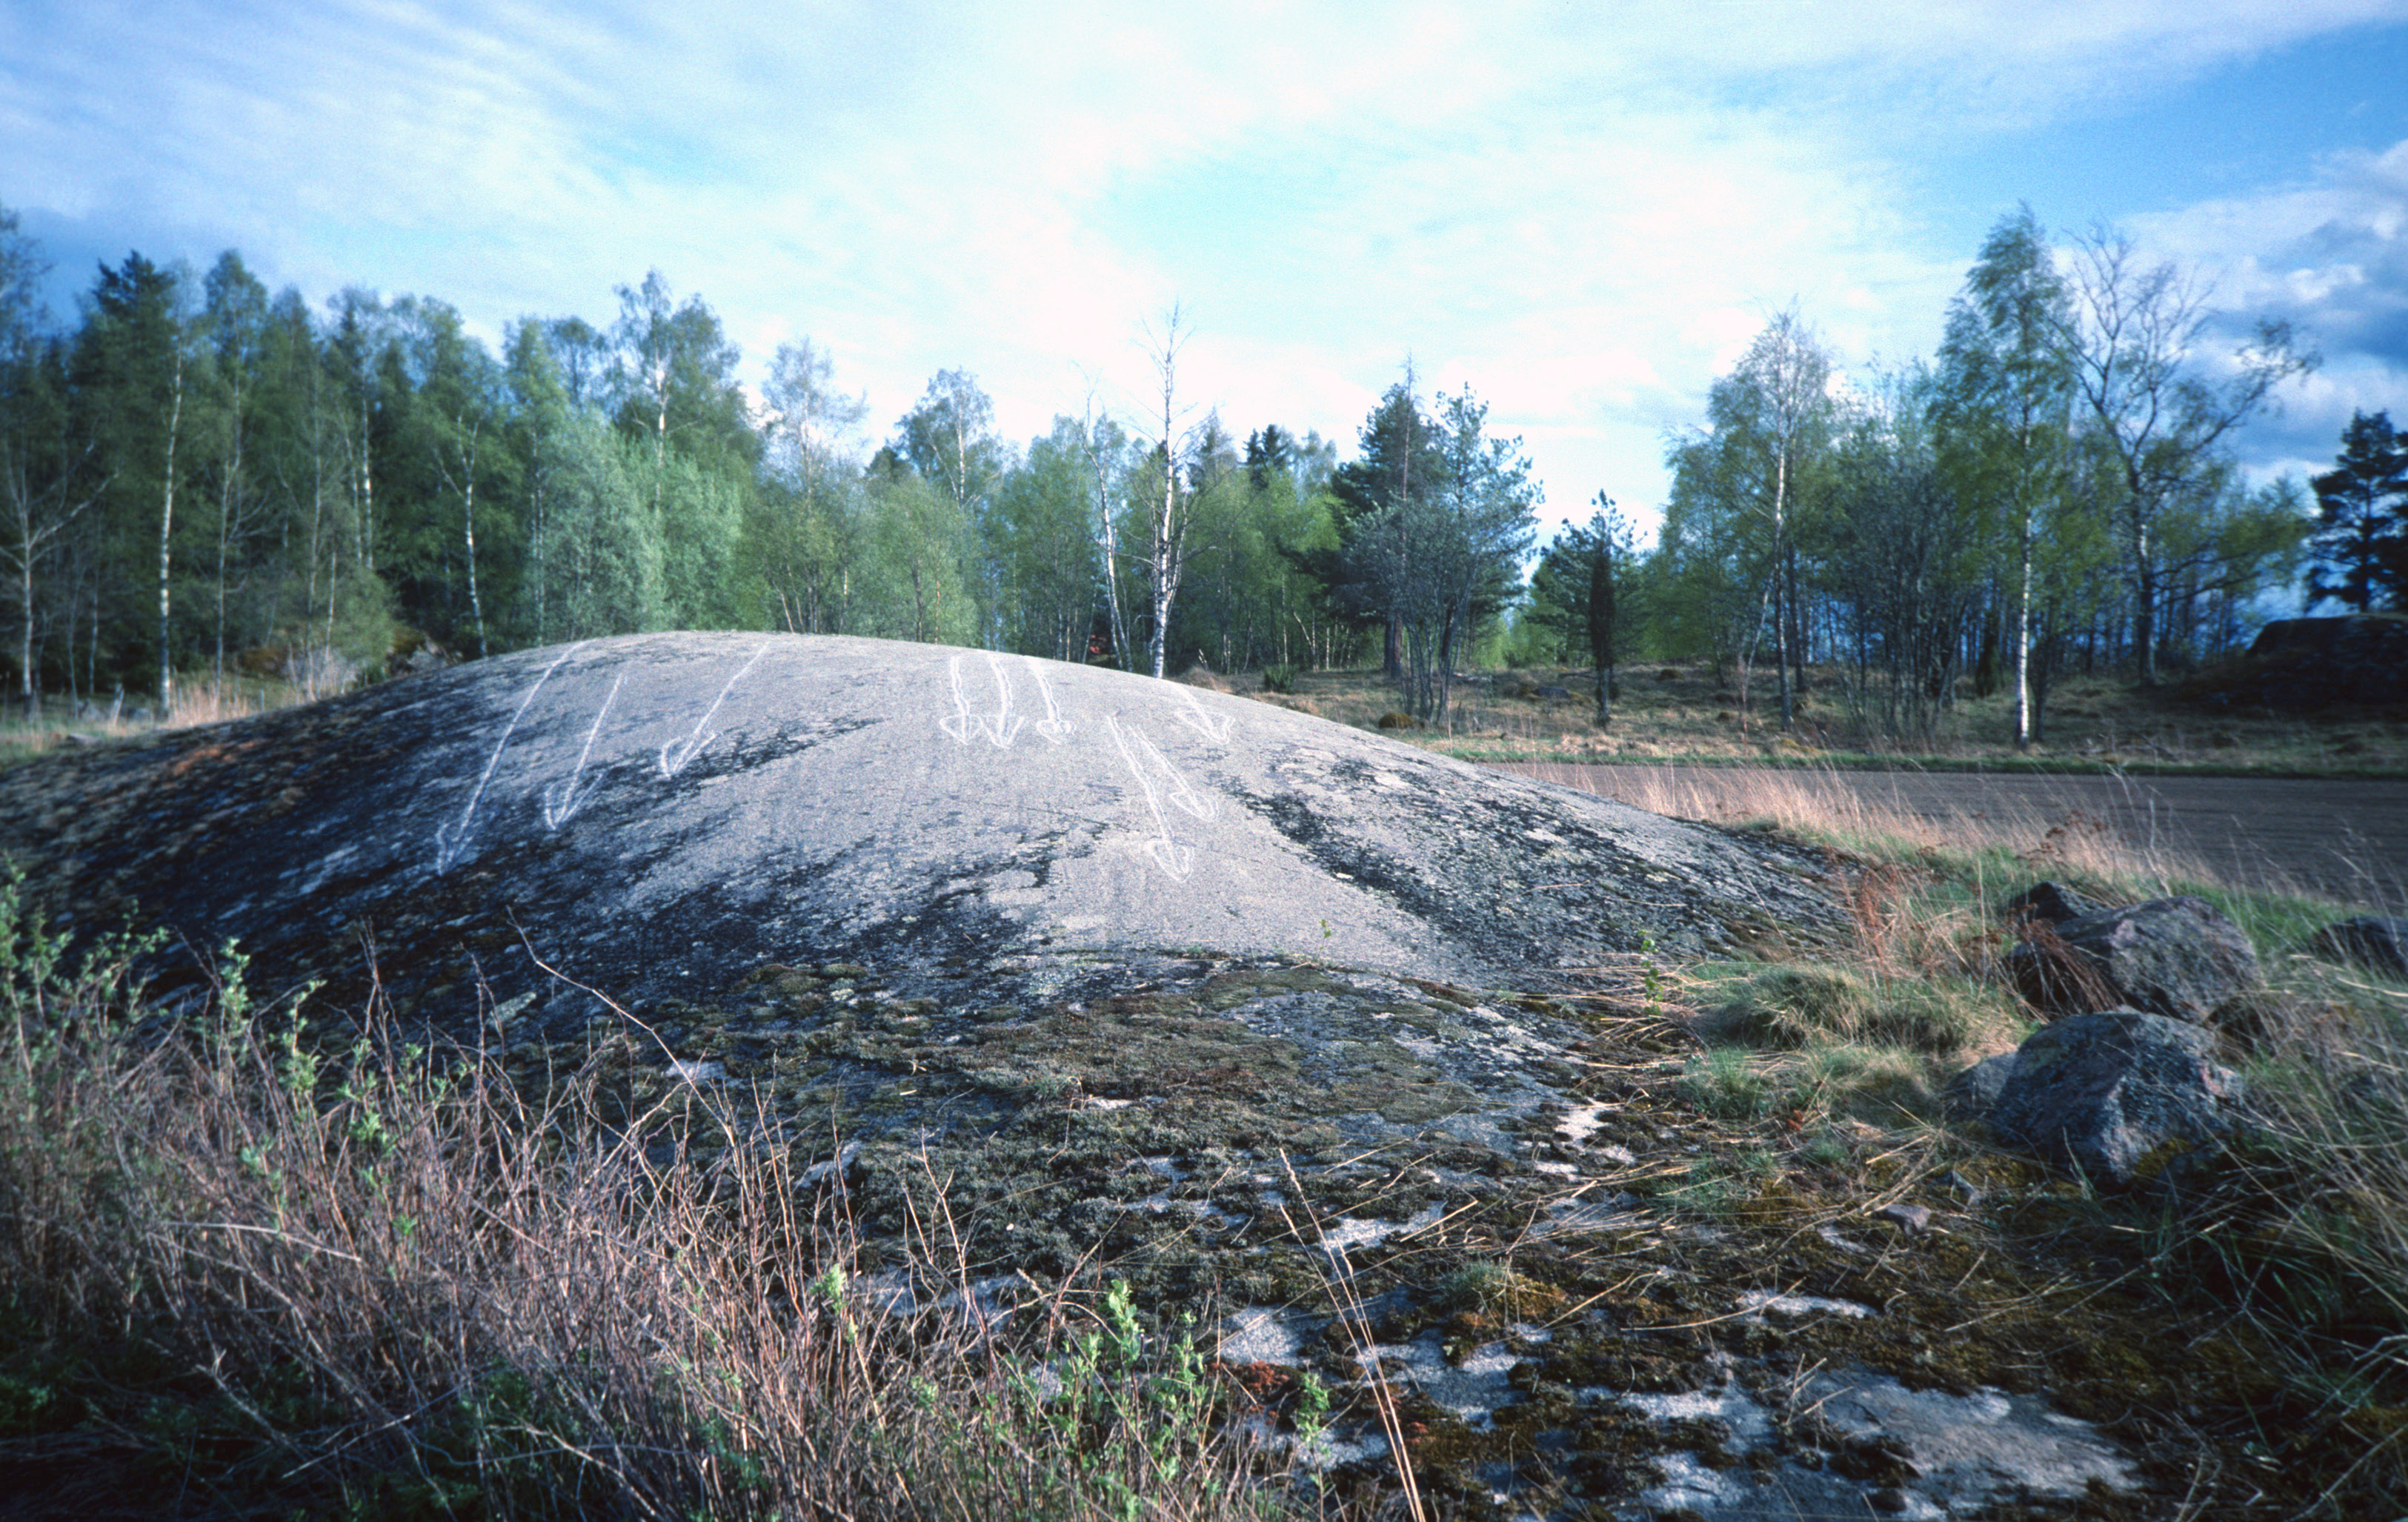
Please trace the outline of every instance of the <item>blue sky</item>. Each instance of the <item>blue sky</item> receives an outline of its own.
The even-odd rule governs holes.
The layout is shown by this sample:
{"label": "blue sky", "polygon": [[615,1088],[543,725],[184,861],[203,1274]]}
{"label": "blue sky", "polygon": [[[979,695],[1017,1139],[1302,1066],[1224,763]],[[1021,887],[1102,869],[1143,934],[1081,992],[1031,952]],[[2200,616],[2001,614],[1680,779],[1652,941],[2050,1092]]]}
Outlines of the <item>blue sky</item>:
{"label": "blue sky", "polygon": [[1964,4],[1694,0],[1676,5],[678,5],[0,0],[0,197],[48,247],[61,311],[127,250],[200,264],[236,246],[265,280],[322,299],[345,283],[443,297],[490,337],[521,314],[612,316],[615,287],[653,268],[714,305],[756,374],[780,340],[811,337],[882,434],[940,366],[973,371],[1018,439],[1088,404],[1142,414],[1141,322],[1178,299],[1195,325],[1181,389],[1241,433],[1268,421],[1345,440],[1409,354],[1429,384],[1474,387],[1528,448],[1555,515],[1579,514],[1600,487],[1650,520],[1665,488],[1662,450],[1771,311],[1794,300],[1852,368],[1927,354],[1985,231],[2024,199],[2055,229],[2108,222],[2211,280],[2229,322],[2287,316],[2320,344],[2328,364],[2240,441],[2253,472],[2322,467],[2353,408],[2408,412],[2408,0]]}

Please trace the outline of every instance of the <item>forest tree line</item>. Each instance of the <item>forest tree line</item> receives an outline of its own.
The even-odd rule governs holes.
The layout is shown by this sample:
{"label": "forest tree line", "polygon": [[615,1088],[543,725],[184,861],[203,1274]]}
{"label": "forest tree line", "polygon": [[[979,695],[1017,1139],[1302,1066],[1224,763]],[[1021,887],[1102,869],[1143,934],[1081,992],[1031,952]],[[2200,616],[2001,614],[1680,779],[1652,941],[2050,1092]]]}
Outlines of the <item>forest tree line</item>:
{"label": "forest tree line", "polygon": [[[2148,680],[2245,640],[2261,595],[2348,551],[2296,482],[2246,488],[2232,459],[2233,435],[2315,360],[2274,325],[2227,354],[2212,352],[2202,290],[2105,232],[2055,249],[2027,208],[1994,228],[1955,303],[1937,356],[1852,385],[1797,311],[1779,313],[1711,394],[1705,423],[1668,442],[1672,485],[1658,542],[1643,551],[1611,500],[1549,544],[1524,583],[1541,495],[1517,439],[1495,437],[1473,393],[1422,396],[1410,366],[1364,421],[1352,460],[1328,440],[1266,424],[1240,439],[1179,389],[1180,315],[1148,335],[1157,390],[1139,417],[1082,407],[1024,445],[1004,438],[974,378],[945,369],[875,445],[824,352],[806,339],[779,347],[755,395],[714,311],[653,275],[621,290],[614,321],[524,317],[492,352],[444,301],[347,289],[315,309],[294,290],[272,293],[230,251],[203,272],[129,256],[100,270],[70,323],[39,306],[40,251],[0,208],[0,549],[10,676],[23,704],[138,694],[163,708],[178,676],[274,675],[322,692],[418,663],[646,629],[760,628],[945,642],[1165,671],[1382,664],[1417,716],[1442,718],[1458,671],[1483,658],[1597,664],[1604,704],[1615,659],[1705,658],[1766,689],[1787,723],[1811,666],[1871,728],[1926,732],[1961,687],[2015,690],[2018,732],[2039,739],[2051,680],[2078,664]],[[2398,589],[2337,572],[2364,607]]]}
{"label": "forest tree line", "polygon": [[1240,440],[1178,390],[1179,314],[1151,337],[1160,409],[1125,420],[1087,406],[1021,447],[996,432],[991,400],[967,372],[945,369],[874,449],[864,441],[865,403],[841,392],[825,353],[808,340],[780,346],[756,399],[738,381],[739,352],[700,297],[679,299],[658,273],[624,288],[612,323],[530,317],[511,323],[494,354],[444,301],[347,289],[315,310],[293,289],[272,294],[231,251],[202,273],[130,256],[99,271],[75,323],[52,323],[36,301],[41,254],[0,208],[0,540],[13,687],[23,703],[136,693],[162,705],[178,675],[271,674],[322,692],[400,667],[600,636],[667,628],[767,628],[982,646],[1145,670],[1345,665],[1377,653],[1412,682],[1426,712],[1517,589],[1538,495],[1516,441],[1488,436],[1485,407],[1469,392],[1424,399],[1407,374],[1365,424],[1363,458],[1340,464],[1334,444],[1267,424]]}
{"label": "forest tree line", "polygon": [[2408,573],[2408,480],[2386,417],[2355,420],[2338,470],[2305,486],[2287,479],[2251,488],[2234,460],[2235,435],[2317,361],[2281,323],[2218,347],[2203,285],[2173,265],[2143,262],[2129,241],[2105,229],[2055,246],[2027,207],[1996,223],[1948,312],[1939,353],[1852,384],[1795,309],[1776,314],[1710,395],[1705,423],[1669,441],[1672,486],[1653,552],[1634,554],[1627,524],[1608,510],[1557,537],[1534,573],[1527,623],[1545,654],[1567,659],[1589,648],[1586,595],[1598,565],[1623,566],[1615,622],[1652,656],[1710,658],[1789,723],[1812,665],[1857,725],[1875,733],[1928,736],[1960,692],[2008,693],[2017,743],[2042,739],[2050,684],[2068,670],[2119,672],[2142,683],[2246,646],[2272,594],[2294,587],[2307,566],[2310,599],[2399,607]]}

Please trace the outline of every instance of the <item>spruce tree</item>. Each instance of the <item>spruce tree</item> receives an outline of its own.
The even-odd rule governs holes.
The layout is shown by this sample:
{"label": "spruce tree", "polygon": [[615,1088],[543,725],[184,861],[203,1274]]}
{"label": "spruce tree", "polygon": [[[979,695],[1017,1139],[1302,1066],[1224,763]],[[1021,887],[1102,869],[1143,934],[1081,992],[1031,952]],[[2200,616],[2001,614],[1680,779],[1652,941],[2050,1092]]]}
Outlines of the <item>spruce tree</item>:
{"label": "spruce tree", "polygon": [[2393,427],[2386,412],[2357,413],[2344,430],[2336,469],[2313,479],[2320,511],[2310,543],[2316,561],[2307,582],[2311,606],[2326,598],[2337,599],[2357,612],[2408,606],[2408,438]]}

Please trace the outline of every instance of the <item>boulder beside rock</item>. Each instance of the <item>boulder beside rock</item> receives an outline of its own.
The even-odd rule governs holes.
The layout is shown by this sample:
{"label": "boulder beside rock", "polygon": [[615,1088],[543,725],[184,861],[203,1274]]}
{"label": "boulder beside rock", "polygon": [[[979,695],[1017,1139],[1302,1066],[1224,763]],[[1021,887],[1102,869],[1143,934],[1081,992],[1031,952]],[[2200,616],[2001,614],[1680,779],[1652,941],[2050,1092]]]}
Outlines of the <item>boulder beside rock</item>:
{"label": "boulder beside rock", "polygon": [[2352,963],[2392,976],[2408,977],[2408,917],[2362,916],[2332,924],[2318,931],[2309,941],[2309,950],[2317,955]]}
{"label": "boulder beside rock", "polygon": [[2029,1151],[2057,1165],[2077,1170],[2095,1182],[2120,1187],[2173,1181],[2192,1171],[2238,1124],[2246,1088],[2241,1076],[2214,1061],[2215,1037],[2201,1026],[2130,1008],[2071,1016],[2046,1027],[2024,1042],[1986,1119],[1999,1141]]}
{"label": "boulder beside rock", "polygon": [[2000,918],[2010,925],[2036,920],[2052,926],[2104,912],[2107,907],[2073,889],[2051,881],[2042,881],[2004,901],[1999,908]]}
{"label": "boulder beside rock", "polygon": [[1962,1121],[1985,1121],[1999,1099],[2014,1070],[2018,1053],[2009,1052],[1986,1057],[1953,1076],[1942,1089],[1941,1098],[1944,1110],[1951,1117]]}
{"label": "boulder beside rock", "polygon": [[2181,895],[2069,918],[2013,947],[2007,958],[2009,970],[2027,1002],[2054,1016],[2089,1012],[2121,1005],[2192,1023],[2208,1024],[2220,1005],[2264,987],[2256,955],[2244,931],[2219,910],[2203,899]]}

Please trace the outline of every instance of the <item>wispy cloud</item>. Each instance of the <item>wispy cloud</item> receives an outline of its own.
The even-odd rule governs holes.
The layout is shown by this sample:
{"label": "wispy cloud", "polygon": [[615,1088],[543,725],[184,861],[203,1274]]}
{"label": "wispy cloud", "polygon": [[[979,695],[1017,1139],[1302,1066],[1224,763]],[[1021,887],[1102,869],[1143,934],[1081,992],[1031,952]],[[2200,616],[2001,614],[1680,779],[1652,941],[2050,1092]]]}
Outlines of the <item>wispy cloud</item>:
{"label": "wispy cloud", "polygon": [[2148,248],[2194,267],[2216,282],[2212,295],[2228,338],[2259,317],[2286,319],[2328,358],[2323,370],[2294,388],[2282,413],[2260,425],[2251,452],[2261,469],[2308,472],[2329,468],[2341,432],[2354,410],[2388,410],[2408,419],[2408,141],[2381,153],[2344,152],[2332,156],[2296,181],[2245,196],[2218,198],[2172,214],[2135,219],[2134,227]]}
{"label": "wispy cloud", "polygon": [[[1439,386],[1475,385],[1528,441],[1559,508],[1572,510],[1600,486],[1643,506],[1661,491],[1660,448],[1771,309],[1795,298],[1852,364],[1927,351],[1970,254],[1952,197],[2011,203],[2013,187],[1933,184],[1929,153],[2146,98],[2309,36],[2402,19],[2399,2],[1776,6],[1724,0],[1653,7],[1464,7],[815,5],[811,7],[96,2],[0,11],[0,200],[122,238],[165,237],[193,258],[238,244],[266,274],[322,294],[349,281],[444,295],[489,333],[523,311],[609,314],[609,288],[655,266],[712,302],[755,357],[800,332],[821,339],[883,419],[898,414],[939,365],[975,370],[1022,436],[1099,385],[1106,402],[1132,404],[1142,376],[1134,323],[1176,295],[1198,322],[1187,377],[1239,428],[1272,420],[1346,437],[1408,353]],[[2259,261],[2230,291],[2280,294],[2352,356],[2328,378],[2338,396],[2397,358],[2407,269],[2378,216],[2391,160],[2371,160],[2270,194],[2151,223],[2147,235],[2192,256]]]}

